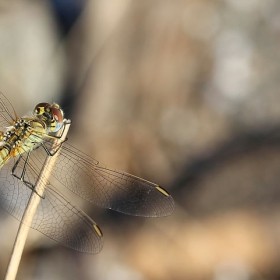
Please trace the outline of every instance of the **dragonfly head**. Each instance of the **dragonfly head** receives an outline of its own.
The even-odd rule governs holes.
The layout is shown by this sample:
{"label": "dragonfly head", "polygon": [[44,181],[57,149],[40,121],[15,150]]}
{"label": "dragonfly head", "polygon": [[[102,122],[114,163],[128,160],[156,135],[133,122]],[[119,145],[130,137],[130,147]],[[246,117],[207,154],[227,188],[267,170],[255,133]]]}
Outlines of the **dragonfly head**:
{"label": "dragonfly head", "polygon": [[62,127],[64,118],[64,114],[63,111],[58,104],[54,103],[53,104],[45,103],[40,103],[38,104],[37,104],[34,110],[34,116],[46,123],[47,127],[49,128],[51,132],[57,132]]}

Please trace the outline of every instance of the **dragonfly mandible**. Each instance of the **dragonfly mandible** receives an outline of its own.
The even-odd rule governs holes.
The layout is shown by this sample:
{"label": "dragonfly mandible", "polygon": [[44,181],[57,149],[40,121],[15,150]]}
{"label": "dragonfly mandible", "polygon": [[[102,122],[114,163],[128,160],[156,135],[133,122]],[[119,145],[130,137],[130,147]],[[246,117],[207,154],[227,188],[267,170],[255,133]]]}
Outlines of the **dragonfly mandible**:
{"label": "dragonfly mandible", "polygon": [[[0,205],[15,218],[21,220],[30,196],[33,190],[46,156],[52,156],[51,148],[58,139],[57,133],[64,128],[64,113],[58,104],[39,103],[31,114],[19,118],[16,114],[14,108],[4,94],[0,93],[0,142]],[[146,217],[157,217],[170,215],[174,209],[174,202],[170,194],[158,185],[133,175],[108,168],[71,145],[66,141],[56,146],[60,153],[51,175],[78,196],[97,205],[127,214]],[[65,196],[52,185],[50,178],[30,228],[37,230],[55,241],[80,252],[97,253],[102,249],[103,237],[101,230],[93,220],[81,210],[73,205]]]}

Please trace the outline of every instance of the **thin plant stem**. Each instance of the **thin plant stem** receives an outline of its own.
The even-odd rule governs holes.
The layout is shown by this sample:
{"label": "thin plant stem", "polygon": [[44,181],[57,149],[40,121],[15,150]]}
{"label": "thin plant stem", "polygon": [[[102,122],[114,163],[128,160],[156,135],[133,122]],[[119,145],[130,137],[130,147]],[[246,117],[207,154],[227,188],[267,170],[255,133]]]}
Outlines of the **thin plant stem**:
{"label": "thin plant stem", "polygon": [[[53,156],[47,156],[44,164],[36,183],[34,190],[36,190],[32,192],[27,205],[20,224],[14,244],[10,259],[7,270],[5,276],[5,280],[14,280],[16,277],[24,246],[26,241],[29,230],[31,224],[36,211],[42,197],[47,184],[49,178],[56,162],[59,152],[58,150]],[[71,121],[65,120],[64,130],[59,141],[64,141],[70,127]]]}

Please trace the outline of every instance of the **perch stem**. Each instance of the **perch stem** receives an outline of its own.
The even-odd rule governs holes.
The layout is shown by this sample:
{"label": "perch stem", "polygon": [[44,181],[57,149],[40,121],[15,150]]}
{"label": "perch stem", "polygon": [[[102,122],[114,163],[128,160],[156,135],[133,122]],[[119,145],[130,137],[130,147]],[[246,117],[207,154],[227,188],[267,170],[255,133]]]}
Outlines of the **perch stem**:
{"label": "perch stem", "polygon": [[[29,230],[31,224],[36,211],[42,197],[53,168],[59,155],[59,150],[52,156],[47,156],[35,186],[34,191],[32,191],[27,205],[20,224],[14,244],[11,255],[7,270],[5,276],[5,280],[14,280],[16,277],[24,246],[26,241]],[[64,130],[59,141],[65,141],[71,122],[68,120],[64,120],[65,124],[64,126]]]}

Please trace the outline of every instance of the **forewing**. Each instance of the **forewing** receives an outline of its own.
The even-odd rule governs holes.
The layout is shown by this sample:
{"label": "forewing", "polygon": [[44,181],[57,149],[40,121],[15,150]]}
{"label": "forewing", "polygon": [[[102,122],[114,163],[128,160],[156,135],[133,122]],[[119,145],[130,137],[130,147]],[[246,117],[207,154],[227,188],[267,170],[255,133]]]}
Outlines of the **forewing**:
{"label": "forewing", "polygon": [[0,92],[0,127],[6,127],[11,125],[16,121],[17,117],[15,111],[13,107],[9,101],[5,96],[4,94]]}
{"label": "forewing", "polygon": [[153,183],[129,174],[110,169],[102,165],[97,161],[89,157],[77,149],[67,143],[64,143],[52,174],[56,178],[64,185],[80,197],[86,200],[111,209],[124,213],[138,216],[155,217],[170,215],[174,209],[174,202],[171,196],[163,189],[159,186]]}
{"label": "forewing", "polygon": [[[102,239],[102,234],[95,222],[88,217],[84,212],[75,207],[56,190],[53,186],[49,185],[46,189],[44,195],[41,200],[33,220],[31,227],[39,231],[50,238],[58,242],[75,250],[88,253],[97,253],[101,250],[103,242]],[[10,173],[16,161],[10,160],[2,168],[0,174],[0,196],[1,206],[18,220],[21,221],[24,212],[31,194],[33,191],[22,182]],[[26,166],[25,177],[26,182],[35,182],[38,177],[38,167],[31,166],[32,158],[32,154]],[[22,172],[25,160],[22,157],[18,162],[15,173],[18,177]]]}

